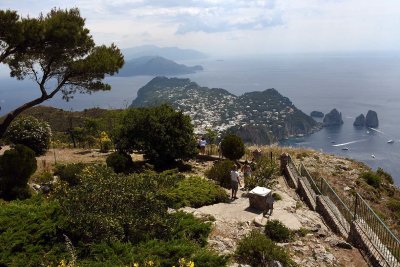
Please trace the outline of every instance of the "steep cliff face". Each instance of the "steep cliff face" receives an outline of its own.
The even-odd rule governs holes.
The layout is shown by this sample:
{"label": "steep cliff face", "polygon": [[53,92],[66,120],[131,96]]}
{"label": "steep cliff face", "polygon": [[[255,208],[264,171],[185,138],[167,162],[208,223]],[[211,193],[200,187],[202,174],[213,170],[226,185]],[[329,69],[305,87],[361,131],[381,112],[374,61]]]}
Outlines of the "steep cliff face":
{"label": "steep cliff face", "polygon": [[379,126],[378,116],[376,112],[371,110],[369,110],[366,116],[365,126],[370,127],[374,128]]}
{"label": "steep cliff face", "polygon": [[335,109],[333,109],[327,114],[325,116],[323,120],[323,126],[327,127],[328,126],[338,126],[343,124],[342,115],[340,112]]}
{"label": "steep cliff face", "polygon": [[364,115],[362,114],[360,114],[355,120],[353,124],[354,126],[359,127],[364,127],[366,123],[366,120]]}

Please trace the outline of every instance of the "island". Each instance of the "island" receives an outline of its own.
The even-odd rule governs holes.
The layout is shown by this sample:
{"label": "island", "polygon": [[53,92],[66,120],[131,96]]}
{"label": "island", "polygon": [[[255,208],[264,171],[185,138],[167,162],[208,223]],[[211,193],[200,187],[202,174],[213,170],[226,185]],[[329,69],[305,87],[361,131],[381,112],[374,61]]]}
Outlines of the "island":
{"label": "island", "polygon": [[194,73],[198,71],[202,71],[203,67],[199,65],[193,66],[188,66],[181,64],[179,64],[171,60],[158,56],[146,56],[137,58],[127,61],[123,67],[116,76],[125,77],[143,75],[157,76],[158,75],[181,75]]}
{"label": "island", "polygon": [[310,114],[311,117],[322,118],[324,117],[324,113],[319,111],[312,111]]}
{"label": "island", "polygon": [[270,144],[289,137],[313,133],[321,128],[321,124],[316,122],[313,118],[307,115],[297,108],[293,104],[288,98],[283,96],[273,88],[262,91],[250,92],[237,96],[224,89],[202,87],[188,79],[157,77],[138,90],[137,97],[132,103],[132,107],[150,106],[167,103],[191,117],[197,134],[203,134],[208,129],[212,129],[221,134],[226,131],[239,135],[246,143],[259,144]]}
{"label": "island", "polygon": [[353,126],[358,127],[364,127],[365,125],[365,116],[363,114],[359,114],[361,115],[357,116],[353,124]]}

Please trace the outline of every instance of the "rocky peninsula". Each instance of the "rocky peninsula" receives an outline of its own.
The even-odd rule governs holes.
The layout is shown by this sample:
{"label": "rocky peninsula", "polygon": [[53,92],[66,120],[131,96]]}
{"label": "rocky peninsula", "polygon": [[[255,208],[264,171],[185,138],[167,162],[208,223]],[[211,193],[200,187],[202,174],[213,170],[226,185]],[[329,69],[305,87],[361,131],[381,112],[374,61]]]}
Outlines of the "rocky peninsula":
{"label": "rocky peninsula", "polygon": [[191,117],[193,123],[197,134],[204,134],[207,129],[213,129],[220,133],[227,131],[232,132],[240,136],[246,143],[259,144],[270,144],[291,136],[310,134],[320,129],[320,124],[297,108],[293,104],[288,98],[283,96],[276,90],[272,88],[259,92],[249,92],[239,96],[229,93],[226,89],[202,87],[188,79],[157,77],[138,90],[137,98],[132,103],[131,107],[136,107],[157,105],[161,103],[167,103],[180,110]]}

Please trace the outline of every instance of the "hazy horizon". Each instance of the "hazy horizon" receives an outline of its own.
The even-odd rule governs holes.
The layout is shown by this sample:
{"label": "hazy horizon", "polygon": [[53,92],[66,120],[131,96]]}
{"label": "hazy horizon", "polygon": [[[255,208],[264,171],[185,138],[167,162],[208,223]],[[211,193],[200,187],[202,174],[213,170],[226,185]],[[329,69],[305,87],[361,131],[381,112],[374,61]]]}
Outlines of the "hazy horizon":
{"label": "hazy horizon", "polygon": [[26,0],[17,1],[1,0],[0,9],[13,9],[23,16],[37,17],[41,12],[45,14],[53,8],[69,8],[78,7],[86,21],[86,26],[91,32],[97,45],[115,43],[121,48],[126,48],[149,44],[164,47],[176,46],[198,50],[212,56],[255,55],[290,53],[317,53],[338,52],[399,51],[400,47],[400,1],[392,0],[379,1],[365,0],[302,0],[292,1],[278,0],[238,1],[196,0],[181,1],[171,0],[116,0],[112,1],[98,0],[73,0],[69,1],[49,0],[40,1]]}

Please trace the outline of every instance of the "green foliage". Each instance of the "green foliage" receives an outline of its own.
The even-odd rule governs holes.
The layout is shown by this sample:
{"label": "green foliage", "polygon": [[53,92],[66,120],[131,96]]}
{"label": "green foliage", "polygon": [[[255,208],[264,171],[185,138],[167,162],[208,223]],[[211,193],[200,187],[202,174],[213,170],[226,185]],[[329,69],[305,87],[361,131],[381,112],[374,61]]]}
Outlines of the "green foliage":
{"label": "green foliage", "polygon": [[111,153],[106,160],[107,166],[113,169],[115,173],[120,173],[124,172],[125,173],[129,172],[133,164],[132,157],[128,154],[124,152],[120,151],[119,151]]}
{"label": "green foliage", "polygon": [[58,212],[58,204],[53,201],[48,201],[37,197],[28,200],[7,202],[0,202],[0,266],[45,266],[50,265],[52,266],[62,258],[67,258],[62,236],[59,231],[59,227],[64,223]]}
{"label": "green foliage", "polygon": [[279,221],[277,220],[269,220],[265,226],[265,232],[266,236],[270,238],[272,240],[278,242],[287,242],[291,240],[293,235],[292,231],[289,229]]}
{"label": "green foliage", "polygon": [[245,149],[244,144],[241,138],[235,135],[231,134],[225,136],[221,142],[221,147],[222,155],[227,158],[231,160],[237,160],[241,158],[244,154],[245,153]]}
{"label": "green foliage", "polygon": [[6,200],[9,200],[18,198],[23,199],[29,197],[30,193],[27,184],[28,180],[32,174],[36,171],[37,165],[34,151],[27,147],[23,145],[16,145],[13,149],[5,151],[3,155],[0,158],[0,169],[1,173],[0,180],[0,197]]}
{"label": "green foliage", "polygon": [[395,183],[394,182],[392,177],[389,173],[385,172],[382,168],[379,167],[376,172],[376,174],[382,178],[383,178],[383,180],[391,184]]}
{"label": "green foliage", "polygon": [[192,242],[185,240],[176,239],[176,240],[165,241],[159,240],[152,240],[142,243],[137,246],[133,246],[129,243],[115,242],[111,244],[102,243],[93,245],[91,250],[90,259],[82,261],[80,265],[85,266],[133,266],[133,263],[137,263],[141,266],[145,266],[146,262],[152,261],[154,267],[171,266],[178,266],[178,263],[181,258],[194,261],[196,266],[209,267],[222,266],[220,267],[226,266],[228,259],[227,257],[217,255],[216,253],[200,247]]}
{"label": "green foliage", "polygon": [[41,103],[51,98],[60,91],[64,99],[69,100],[75,92],[88,93],[103,90],[111,90],[111,85],[102,82],[106,75],[114,75],[124,64],[123,56],[119,49],[113,44],[108,47],[104,46],[95,46],[93,39],[85,25],[85,19],[81,17],[78,8],[67,10],[53,9],[46,15],[41,15],[37,18],[21,18],[14,12],[0,12],[0,63],[6,63],[11,70],[10,75],[20,80],[30,78],[37,84],[40,97],[23,105],[7,115],[0,125],[0,137],[2,137],[10,122],[20,113],[24,110]]}
{"label": "green foliage", "polygon": [[52,133],[49,125],[47,122],[41,121],[31,116],[27,116],[16,120],[8,127],[6,134],[6,138],[10,141],[15,144],[21,144],[26,146],[32,149],[37,155],[41,155],[45,153],[49,147]]}
{"label": "green foliage", "polygon": [[185,115],[181,112],[176,111],[171,107],[167,105],[147,108],[137,108],[128,110],[118,134],[115,139],[117,148],[124,151],[138,150],[143,152],[146,158],[160,165],[172,165],[176,159],[180,159],[185,160],[193,157],[196,153],[196,142],[193,136],[193,127],[189,116]]}
{"label": "green foliage", "polygon": [[218,132],[214,130],[207,128],[206,130],[205,139],[206,139],[208,144],[215,144],[216,142],[216,140],[218,136]]}
{"label": "green foliage", "polygon": [[194,242],[199,245],[203,247],[207,244],[207,238],[211,231],[211,223],[206,223],[199,219],[195,217],[191,214],[180,211],[171,214],[170,223],[172,226],[171,237],[174,239],[185,239]]}
{"label": "green foliage", "polygon": [[277,193],[273,193],[272,196],[276,202],[277,201],[282,200],[282,196],[281,195]]}
{"label": "green foliage", "polygon": [[245,184],[246,189],[250,190],[256,187],[256,186],[260,186],[269,188],[273,186],[276,182],[276,175],[278,171],[278,166],[275,161],[270,159],[271,158],[267,156],[263,156],[258,159],[257,158],[256,166],[255,170],[253,172],[251,177],[247,178],[246,179],[246,186]]}
{"label": "green foliage", "polygon": [[63,181],[67,182],[70,186],[74,186],[78,184],[80,181],[79,173],[80,174],[84,168],[88,166],[88,164],[82,163],[71,163],[66,165],[60,164],[56,165],[56,168],[54,174],[58,176],[59,176],[60,180]]}
{"label": "green foliage", "polygon": [[188,206],[196,208],[207,205],[211,205],[217,203],[224,202],[228,202],[229,198],[225,190],[220,187],[214,183],[201,177],[196,176],[192,176],[179,181],[175,186],[171,188],[166,190],[165,196],[167,200],[169,207],[178,208]]}
{"label": "green foliage", "polygon": [[248,264],[252,266],[268,266],[273,261],[277,261],[281,262],[285,266],[289,266],[293,264],[288,255],[286,251],[282,248],[278,246],[271,240],[257,230],[253,230],[250,234],[239,241],[237,248],[235,252],[235,258],[239,263]]}
{"label": "green foliage", "polygon": [[166,224],[167,206],[159,198],[157,194],[164,179],[156,176],[156,174],[148,173],[137,175],[124,176],[115,174],[111,169],[103,166],[89,166],[81,172],[80,177],[81,182],[77,185],[73,187],[63,187],[58,190],[58,196],[60,203],[62,212],[67,218],[68,228],[66,229],[71,240],[80,240],[85,243],[92,242],[101,242],[105,241],[112,242],[118,240],[130,241],[134,243],[153,238],[161,238],[167,235],[170,230]]}
{"label": "green foliage", "polygon": [[395,216],[399,219],[400,219],[400,201],[395,199],[390,199],[388,203],[387,202],[387,206],[393,213],[394,211]]}
{"label": "green foliage", "polygon": [[233,161],[227,160],[224,160],[220,161],[214,162],[214,164],[210,169],[206,171],[205,176],[206,174],[207,178],[211,179],[219,183],[219,185],[226,188],[230,188],[231,184],[230,172],[235,164]]}
{"label": "green foliage", "polygon": [[368,185],[370,185],[375,188],[379,188],[381,184],[381,177],[379,176],[375,173],[371,171],[369,171],[361,174],[362,179],[364,179]]}

